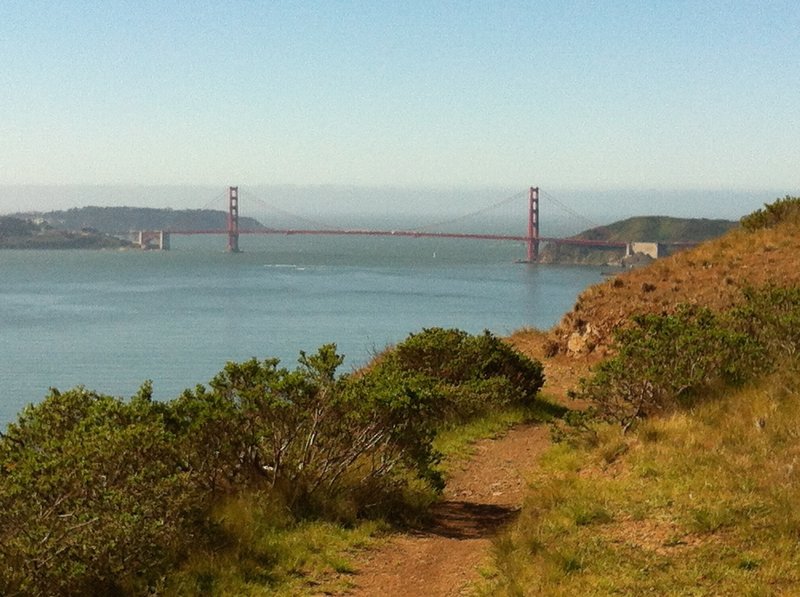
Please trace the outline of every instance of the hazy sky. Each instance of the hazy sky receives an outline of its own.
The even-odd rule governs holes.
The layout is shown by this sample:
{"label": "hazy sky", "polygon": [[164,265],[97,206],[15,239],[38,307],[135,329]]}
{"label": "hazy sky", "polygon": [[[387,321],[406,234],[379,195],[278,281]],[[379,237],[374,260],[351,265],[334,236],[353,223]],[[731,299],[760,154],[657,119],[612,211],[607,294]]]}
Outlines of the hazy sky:
{"label": "hazy sky", "polygon": [[341,2],[59,1],[1,0],[0,9],[0,185],[283,185],[337,185],[413,187],[575,188],[776,190],[800,195],[800,4],[797,0],[529,2]]}

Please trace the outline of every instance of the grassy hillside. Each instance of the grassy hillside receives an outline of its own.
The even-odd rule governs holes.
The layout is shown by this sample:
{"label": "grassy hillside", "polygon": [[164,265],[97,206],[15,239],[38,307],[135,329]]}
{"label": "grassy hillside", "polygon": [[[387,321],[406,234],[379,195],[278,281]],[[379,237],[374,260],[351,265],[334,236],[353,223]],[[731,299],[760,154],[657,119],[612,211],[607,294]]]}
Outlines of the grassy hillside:
{"label": "grassy hillside", "polygon": [[[92,228],[105,233],[123,233],[132,230],[191,230],[226,229],[228,213],[216,210],[181,210],[127,207],[89,207],[41,213],[18,214],[18,217],[37,218],[56,228],[71,230],[79,230],[83,228]],[[246,229],[255,229],[265,227],[259,222],[251,218],[241,217],[240,227]]]}
{"label": "grassy hillside", "polygon": [[617,427],[602,427],[595,442],[579,446],[559,444],[547,455],[532,485],[522,516],[512,530],[495,544],[497,556],[494,582],[486,595],[795,595],[800,582],[800,552],[797,548],[800,520],[796,506],[800,501],[800,479],[796,471],[800,450],[797,431],[800,427],[800,375],[794,370],[700,406],[691,412],[681,412],[649,421],[626,435]]}
{"label": "grassy hillside", "polygon": [[602,356],[610,344],[614,330],[625,323],[633,313],[670,313],[681,303],[690,303],[719,309],[732,305],[740,296],[743,288],[773,282],[785,285],[800,284],[800,238],[794,223],[788,222],[781,226],[754,230],[736,229],[717,239],[653,263],[648,267],[626,272],[588,289],[580,295],[574,307],[548,335],[549,350],[572,354],[596,352]]}
{"label": "grassy hillside", "polygon": [[[587,290],[553,333],[519,332],[514,342],[532,353],[550,351],[552,361],[585,376],[586,382],[574,385],[584,410],[572,413],[554,430],[557,443],[543,459],[519,520],[495,543],[495,562],[483,591],[487,595],[795,595],[800,581],[800,518],[796,506],[800,500],[800,322],[800,199],[786,198],[743,220],[743,228],[695,249]],[[614,421],[627,408],[626,424]]]}
{"label": "grassy hillside", "polygon": [[[737,226],[737,222],[715,219],[689,219],[660,216],[643,216],[626,219],[609,225],[587,230],[573,237],[577,239],[630,242],[657,242],[662,243],[685,242],[699,242],[720,236]],[[546,245],[542,251],[541,262],[548,263],[576,263],[601,265],[620,261],[624,255],[624,250],[560,245]]]}

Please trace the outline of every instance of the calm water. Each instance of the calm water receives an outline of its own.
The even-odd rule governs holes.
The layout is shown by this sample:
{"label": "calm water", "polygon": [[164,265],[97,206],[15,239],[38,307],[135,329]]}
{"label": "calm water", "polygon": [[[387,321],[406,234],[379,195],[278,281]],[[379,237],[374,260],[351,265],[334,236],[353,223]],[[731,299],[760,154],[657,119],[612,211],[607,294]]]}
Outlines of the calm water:
{"label": "calm water", "polygon": [[173,398],[184,388],[207,382],[229,360],[275,356],[292,368],[300,350],[312,351],[325,342],[336,342],[348,368],[364,363],[374,352],[428,326],[458,327],[474,333],[486,328],[503,335],[523,326],[550,327],[571,307],[579,291],[602,278],[598,268],[523,265],[513,261],[524,256],[524,247],[513,243],[427,239],[291,237],[242,237],[243,254],[225,254],[223,237],[174,238],[171,252],[0,251],[0,423],[11,421],[25,404],[41,400],[50,386],[65,389],[79,384],[106,393],[129,397],[145,379],[153,379],[156,397]]}

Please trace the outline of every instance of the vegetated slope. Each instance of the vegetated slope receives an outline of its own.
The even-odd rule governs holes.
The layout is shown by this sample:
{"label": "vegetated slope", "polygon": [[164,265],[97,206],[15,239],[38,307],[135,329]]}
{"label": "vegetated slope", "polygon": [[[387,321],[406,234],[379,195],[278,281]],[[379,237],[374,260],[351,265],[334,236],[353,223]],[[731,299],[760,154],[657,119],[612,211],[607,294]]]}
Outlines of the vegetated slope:
{"label": "vegetated slope", "polygon": [[770,283],[791,285],[800,283],[800,224],[790,220],[773,227],[754,230],[736,229],[715,240],[709,241],[693,249],[682,251],[668,258],[657,260],[647,267],[626,272],[588,289],[580,295],[574,307],[549,334],[547,353],[590,354],[604,355],[613,338],[614,329],[625,324],[633,314],[650,313],[657,314],[672,313],[678,304],[687,303],[718,310],[728,307],[741,298],[742,288]]}
{"label": "vegetated slope", "polygon": [[85,229],[77,231],[55,229],[47,224],[37,223],[13,217],[0,217],[0,249],[85,249],[118,248],[128,246],[129,242],[104,234],[92,229]]}
{"label": "vegetated slope", "polygon": [[649,420],[627,434],[618,426],[599,427],[593,441],[575,445],[557,444],[540,462],[540,468],[529,480],[530,491],[518,522],[495,544],[495,568],[487,573],[491,584],[481,594],[494,596],[575,595],[796,595],[800,580],[800,553],[797,548],[800,519],[796,506],[800,497],[797,469],[800,452],[796,431],[800,425],[800,374],[784,370],[758,385],[729,393],[724,399],[707,401],[692,409]]}
{"label": "vegetated slope", "polygon": [[[59,229],[78,230],[85,228],[92,228],[105,233],[122,233],[135,230],[224,230],[227,225],[227,213],[219,210],[180,210],[133,207],[103,207],[89,206],[87,207],[41,213],[16,214],[17,217],[34,218]],[[246,229],[260,229],[265,227],[254,218],[240,217],[239,222],[240,227]]]}
{"label": "vegetated slope", "polygon": [[[0,591],[4,595],[277,594],[299,594],[312,585],[309,554],[333,550],[327,535],[344,535],[345,528],[372,520],[410,520],[437,497],[445,482],[434,440],[440,432],[507,408],[548,410],[536,396],[544,380],[540,364],[526,359],[489,332],[474,336],[458,330],[431,328],[408,337],[361,374],[336,374],[344,359],[330,343],[313,354],[301,353],[294,371],[279,366],[277,358],[230,363],[207,386],[199,385],[171,401],[152,401],[152,384],[146,382],[131,400],[97,394],[81,387],[63,392],[53,389],[43,402],[26,408],[0,435]],[[325,573],[346,571],[350,565],[340,556],[326,556]]]}
{"label": "vegetated slope", "polygon": [[[661,216],[639,216],[616,222],[607,226],[592,228],[572,237],[576,239],[627,242],[655,242],[662,243],[685,242],[700,242],[717,237],[735,228],[738,224],[732,221],[720,219],[690,219]],[[603,264],[619,262],[625,256],[625,251],[621,249],[560,245],[550,244],[543,248],[540,261],[544,263],[560,263]],[[666,246],[667,251],[674,250]]]}
{"label": "vegetated slope", "polygon": [[[637,317],[630,331],[616,337],[615,352],[593,369],[589,385],[582,382],[580,393],[597,410],[569,414],[555,436],[560,442],[541,460],[520,518],[495,544],[495,568],[487,573],[486,595],[642,595],[795,595],[800,581],[800,519],[796,508],[800,495],[797,465],[800,454],[800,267],[797,238],[800,233],[800,199],[787,198],[743,219],[743,230],[699,248],[683,260],[672,260],[667,270],[653,266],[589,290],[563,325],[573,325],[579,313],[585,316],[583,337],[592,325],[597,325],[596,342],[609,342],[604,324],[623,314]],[[586,365],[607,343],[572,353],[577,359],[561,354],[552,359]],[[680,288],[660,294],[655,281],[675,275],[676,265],[682,265]],[[634,407],[624,424],[613,411],[626,404]],[[671,305],[664,303],[670,292],[678,296]],[[658,397],[665,389],[672,399],[666,402]]]}

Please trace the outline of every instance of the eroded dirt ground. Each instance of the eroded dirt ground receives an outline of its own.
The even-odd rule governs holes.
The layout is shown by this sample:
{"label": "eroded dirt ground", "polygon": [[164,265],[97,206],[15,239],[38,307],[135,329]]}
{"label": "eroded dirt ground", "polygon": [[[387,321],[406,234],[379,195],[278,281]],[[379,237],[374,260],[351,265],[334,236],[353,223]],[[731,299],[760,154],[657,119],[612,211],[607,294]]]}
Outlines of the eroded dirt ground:
{"label": "eroded dirt ground", "polygon": [[483,440],[476,445],[474,456],[450,477],[442,502],[435,507],[432,524],[423,530],[394,537],[378,550],[368,553],[357,565],[356,574],[351,578],[354,588],[346,594],[357,596],[449,596],[468,595],[471,584],[480,579],[480,565],[488,558],[492,537],[517,514],[524,498],[526,478],[536,464],[539,455],[549,442],[549,431],[545,425],[522,425],[511,430],[501,438]]}
{"label": "eroded dirt ground", "polygon": [[[550,430],[545,424],[528,424],[515,427],[500,437],[480,441],[475,445],[473,456],[451,472],[442,500],[434,509],[431,523],[424,529],[396,535],[379,548],[365,553],[355,564],[355,573],[347,579],[352,587],[345,595],[350,596],[446,597],[470,595],[475,582],[479,581],[481,566],[490,561],[492,540],[504,526],[512,521],[521,508],[526,492],[527,481],[534,471],[539,457],[550,444]],[[571,407],[581,407],[567,397],[567,391],[576,386],[578,379],[587,373],[589,364],[586,359],[575,359],[565,355],[544,359],[545,333],[532,330],[517,334],[508,340],[520,351],[543,362],[545,366],[546,383],[541,392],[545,397]]]}

